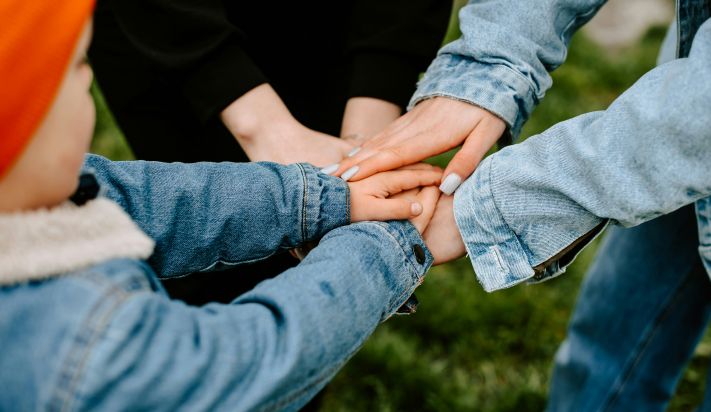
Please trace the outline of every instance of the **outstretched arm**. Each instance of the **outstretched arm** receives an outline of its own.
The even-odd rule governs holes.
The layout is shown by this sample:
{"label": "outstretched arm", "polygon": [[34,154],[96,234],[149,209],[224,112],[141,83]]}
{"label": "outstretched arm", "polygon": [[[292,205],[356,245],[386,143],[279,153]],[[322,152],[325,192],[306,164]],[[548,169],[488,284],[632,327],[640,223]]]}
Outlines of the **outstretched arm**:
{"label": "outstretched arm", "polygon": [[320,238],[329,231],[352,221],[406,219],[423,214],[422,205],[410,200],[389,198],[393,194],[416,187],[436,185],[441,177],[441,170],[430,166],[426,169],[394,171],[348,185],[339,179],[319,173],[317,169],[307,164],[285,166],[272,163],[237,164],[233,163],[203,163],[191,164],[148,162],[112,162],[102,157],[90,155],[86,158],[85,169],[93,170],[106,192],[106,196],[120,204],[146,233],[156,241],[156,251],[149,261],[161,276],[171,277],[264,259],[274,254]]}
{"label": "outstretched arm", "polygon": [[[462,146],[445,170],[442,191],[450,195],[475,169],[483,157],[507,130],[514,138],[518,135],[522,126],[552,83],[549,73],[563,63],[567,54],[567,45],[574,32],[594,15],[605,0],[551,0],[529,1],[507,0],[470,1],[460,12],[461,38],[443,47],[427,71],[410,103],[411,111],[364,144],[358,154],[342,162],[335,174],[356,180],[432,156]],[[508,142],[511,136],[505,135]]]}
{"label": "outstretched arm", "polygon": [[533,277],[542,279],[561,273],[574,256],[607,221],[634,226],[711,195],[711,143],[711,118],[708,114],[711,96],[711,19],[698,30],[689,57],[668,62],[649,72],[604,111],[589,113],[561,123],[539,135],[505,149],[486,159],[455,196],[454,209],[457,223],[478,277],[487,290],[499,289]]}

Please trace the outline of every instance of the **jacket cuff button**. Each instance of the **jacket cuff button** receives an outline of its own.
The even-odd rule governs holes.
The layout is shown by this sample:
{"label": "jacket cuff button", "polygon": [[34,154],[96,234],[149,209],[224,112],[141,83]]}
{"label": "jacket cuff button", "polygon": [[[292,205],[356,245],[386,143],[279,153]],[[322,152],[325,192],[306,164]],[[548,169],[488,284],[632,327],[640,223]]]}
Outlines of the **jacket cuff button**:
{"label": "jacket cuff button", "polygon": [[413,246],[413,250],[416,260],[419,264],[424,264],[426,260],[426,257],[425,252],[421,245],[417,244],[416,244],[414,245]]}

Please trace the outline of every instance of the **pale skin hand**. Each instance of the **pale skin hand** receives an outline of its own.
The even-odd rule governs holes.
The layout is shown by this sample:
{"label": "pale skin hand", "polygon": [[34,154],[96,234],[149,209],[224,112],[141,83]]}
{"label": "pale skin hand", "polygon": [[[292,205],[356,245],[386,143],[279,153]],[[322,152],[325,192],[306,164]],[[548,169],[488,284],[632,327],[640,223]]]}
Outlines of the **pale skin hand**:
{"label": "pale skin hand", "polygon": [[[444,97],[437,97],[420,102],[415,108],[398,119],[381,132],[363,144],[361,150],[353,156],[342,161],[334,174],[355,182],[379,172],[390,170],[417,162],[460,146],[462,146],[444,171],[445,183],[450,175],[456,174],[460,183],[472,174],[476,167],[487,152],[501,136],[506,128],[505,122],[489,112],[471,104]],[[450,195],[458,185],[450,184],[448,190],[441,189]]]}
{"label": "pale skin hand", "polygon": [[434,258],[434,265],[438,265],[444,263],[457,259],[465,255],[466,249],[455,221],[453,209],[453,196],[441,196],[439,200],[434,214],[423,235],[426,244]]}
{"label": "pale skin hand", "polygon": [[222,111],[220,118],[252,161],[270,161],[283,164],[300,163],[298,162],[310,163],[320,167],[339,161],[353,148],[352,143],[309,129],[302,125],[293,117],[279,97],[269,84],[261,84],[239,98]]}
{"label": "pale skin hand", "polygon": [[[351,221],[355,222],[371,220],[399,220],[408,219],[422,235],[433,217],[440,194],[436,187],[441,178],[441,169],[425,164],[416,164],[396,171],[386,172],[355,182],[349,183],[351,203]],[[311,243],[289,251],[293,257],[303,260],[306,256],[317,244]]]}
{"label": "pale skin hand", "polygon": [[427,210],[427,205],[418,201],[420,192],[427,201],[432,195],[429,190],[421,190],[414,197],[410,191],[408,195],[394,196],[400,193],[429,186],[434,186],[440,183],[442,175],[441,169],[430,165],[420,164],[397,170],[380,173],[362,180],[349,183],[351,203],[351,221],[356,222],[372,220],[380,221],[412,219],[422,215]]}
{"label": "pale skin hand", "polygon": [[348,100],[345,108],[341,130],[341,137],[353,144],[359,145],[365,142],[366,140],[380,132],[387,126],[401,115],[402,110],[399,105],[383,100],[370,97],[353,97]]}

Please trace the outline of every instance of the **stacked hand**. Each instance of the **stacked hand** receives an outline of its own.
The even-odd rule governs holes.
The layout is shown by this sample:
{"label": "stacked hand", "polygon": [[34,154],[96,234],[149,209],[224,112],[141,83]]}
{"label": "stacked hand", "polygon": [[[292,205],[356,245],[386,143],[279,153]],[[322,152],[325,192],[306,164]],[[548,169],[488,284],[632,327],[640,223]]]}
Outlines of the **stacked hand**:
{"label": "stacked hand", "polygon": [[465,248],[454,218],[452,194],[464,180],[470,176],[488,151],[502,135],[506,128],[505,123],[498,117],[485,110],[470,104],[443,97],[437,97],[419,103],[413,110],[401,117],[359,147],[353,155],[326,170],[350,182],[355,182],[383,172],[408,165],[461,146],[445,170],[440,188],[445,195],[439,199],[435,212],[423,236],[438,265],[465,255]]}
{"label": "stacked hand", "polygon": [[[454,219],[451,196],[440,197],[435,185],[446,195],[451,195],[463,181],[470,176],[484,156],[505,131],[506,125],[500,118],[474,105],[443,97],[437,97],[421,102],[411,111],[391,123],[380,132],[375,133],[399,114],[398,106],[377,99],[361,98],[350,99],[346,108],[342,129],[343,140],[308,129],[295,120],[271,86],[265,84],[255,88],[235,101],[222,112],[222,119],[251,160],[284,163],[307,162],[323,168],[324,172],[340,176],[350,184],[352,204],[352,221],[373,220],[410,219],[424,237],[438,264],[464,255],[464,246]],[[447,151],[462,146],[443,173],[437,168],[417,163],[427,158]]]}
{"label": "stacked hand", "polygon": [[469,177],[487,152],[501,136],[506,128],[505,123],[499,118],[485,110],[470,104],[443,97],[437,97],[419,103],[415,108],[395,121],[378,134],[364,143],[354,155],[331,167],[333,173],[349,181],[356,181],[380,172],[390,170],[417,162],[460,146],[462,146],[444,171],[444,179],[441,189],[444,194],[452,194],[463,180]]}

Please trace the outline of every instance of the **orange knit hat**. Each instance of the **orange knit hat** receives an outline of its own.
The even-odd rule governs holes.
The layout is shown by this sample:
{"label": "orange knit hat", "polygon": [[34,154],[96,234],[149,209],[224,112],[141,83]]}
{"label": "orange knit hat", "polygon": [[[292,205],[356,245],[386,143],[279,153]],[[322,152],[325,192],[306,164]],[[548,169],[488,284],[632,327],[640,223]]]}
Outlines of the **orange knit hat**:
{"label": "orange knit hat", "polygon": [[49,109],[59,88],[84,26],[93,11],[94,0],[1,0],[0,5],[0,79],[0,178],[7,172],[20,155]]}

